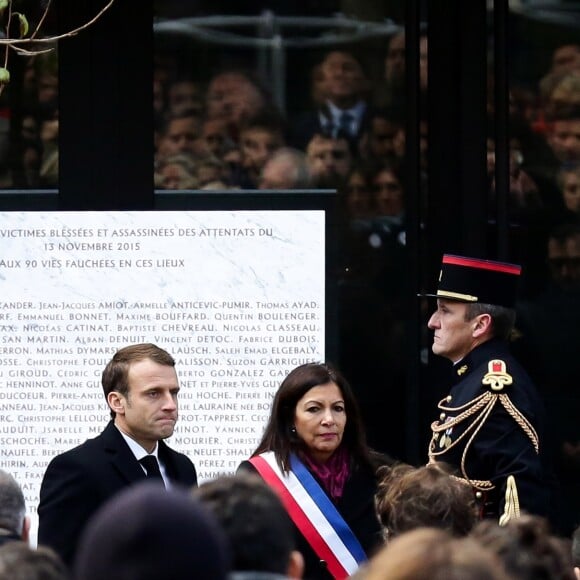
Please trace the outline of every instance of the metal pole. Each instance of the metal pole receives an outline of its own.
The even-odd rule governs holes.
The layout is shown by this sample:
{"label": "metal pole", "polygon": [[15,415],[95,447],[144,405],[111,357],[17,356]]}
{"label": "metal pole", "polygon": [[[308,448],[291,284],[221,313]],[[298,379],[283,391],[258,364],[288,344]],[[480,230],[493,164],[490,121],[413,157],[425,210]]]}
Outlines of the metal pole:
{"label": "metal pole", "polygon": [[[257,73],[260,80],[264,83],[271,82],[270,71],[271,58],[270,57],[270,48],[260,43],[257,47]],[[263,11],[258,21],[256,31],[256,35],[258,39],[271,38],[273,33],[272,26],[273,16],[271,11]]]}
{"label": "metal pole", "polygon": [[271,74],[273,98],[275,103],[283,114],[286,112],[285,79],[286,77],[286,58],[284,44],[281,35],[277,34],[272,40],[272,67]]}

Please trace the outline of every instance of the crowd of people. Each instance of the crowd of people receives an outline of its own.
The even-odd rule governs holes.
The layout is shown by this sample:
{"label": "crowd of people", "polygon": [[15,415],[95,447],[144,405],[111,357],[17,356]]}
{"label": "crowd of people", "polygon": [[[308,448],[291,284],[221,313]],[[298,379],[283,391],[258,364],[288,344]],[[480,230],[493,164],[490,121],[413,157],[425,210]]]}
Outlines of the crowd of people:
{"label": "crowd of people", "polygon": [[[5,96],[0,104],[0,189],[32,189],[57,188],[59,173],[59,101],[58,56],[55,50],[30,57],[26,57],[17,62],[14,66],[21,68],[21,72],[15,72],[15,77],[22,77],[21,86],[17,89],[10,88],[8,92],[18,90],[18,98],[8,99]],[[17,99],[18,105],[14,104]]]}
{"label": "crowd of people", "polygon": [[[202,69],[191,65],[190,55],[162,49],[155,55],[153,85],[155,187],[161,189],[212,190],[274,190],[336,188],[341,211],[336,268],[339,315],[339,358],[343,370],[361,390],[388,373],[396,384],[406,381],[403,343],[407,313],[405,268],[408,259],[406,242],[408,194],[404,171],[406,118],[405,73],[405,33],[401,30],[383,41],[384,52],[370,54],[355,43],[339,45],[303,59],[304,94],[283,112],[275,103],[270,90],[253,70],[245,68]],[[580,473],[579,449],[580,437],[574,425],[574,385],[580,359],[573,354],[575,321],[579,318],[580,260],[577,231],[580,209],[580,44],[564,43],[553,48],[549,68],[537,71],[535,82],[510,79],[510,184],[509,199],[510,247],[513,259],[525,265],[519,304],[516,353],[522,358],[547,401],[556,439],[554,449],[562,476],[568,481]],[[21,115],[13,118],[18,125],[18,148],[4,158],[21,161],[5,166],[5,187],[50,187],[58,185],[58,83],[55,52],[26,60]],[[487,142],[488,216],[491,224],[495,218],[495,136],[493,126],[492,80],[490,74],[489,131]],[[428,124],[420,109],[419,116],[421,184],[420,215],[428,201]],[[419,41],[421,107],[428,101],[428,33],[423,29]],[[371,419],[371,440],[378,440],[373,414],[378,407],[363,397],[364,414]],[[540,319],[560,332],[543,333]],[[405,428],[393,421],[393,432]],[[391,402],[403,408],[403,399]]]}
{"label": "crowd of people", "polygon": [[[269,91],[251,70],[239,69],[220,70],[207,79],[196,78],[175,58],[159,57],[156,65],[154,83],[156,125],[155,142],[155,183],[159,189],[241,190],[252,189],[338,189],[344,194],[345,210],[353,219],[368,220],[377,217],[401,221],[404,214],[404,188],[399,174],[405,148],[404,107],[404,59],[395,63],[390,50],[385,60],[385,79],[374,83],[364,61],[355,51],[339,47],[323,54],[308,76],[310,80],[308,109],[291,112],[280,110],[273,101]],[[381,185],[381,175],[385,169],[394,172],[399,182],[397,190]],[[362,179],[358,192],[349,200],[346,187],[354,173]],[[400,33],[391,42],[395,45],[405,38]]]}
{"label": "crowd of people", "polygon": [[[369,54],[367,47],[345,43],[304,59],[305,94],[282,111],[273,100],[271,91],[250,67],[203,70],[192,66],[189,56],[161,50],[155,55],[153,85],[154,136],[154,186],[159,189],[201,190],[298,189],[337,188],[344,221],[341,272],[350,279],[363,276],[382,291],[381,263],[390,263],[390,272],[396,271],[398,251],[405,247],[405,211],[408,200],[403,171],[406,124],[405,65],[405,34],[402,30],[384,41],[384,54]],[[549,69],[538,71],[535,87],[511,78],[509,215],[513,234],[512,249],[527,266],[525,284],[528,297],[536,296],[547,282],[547,238],[556,227],[566,223],[578,223],[580,140],[580,45],[569,43],[554,48]],[[21,108],[0,116],[0,132],[7,114],[17,129],[6,126],[0,145],[0,187],[33,188],[58,186],[58,85],[57,54],[53,52],[24,60]],[[420,156],[423,187],[421,209],[428,198],[428,126],[424,108],[428,101],[427,32],[420,35]],[[495,220],[495,145],[492,76],[490,72],[488,154],[488,219]]]}
{"label": "crowd of people", "polygon": [[[157,56],[154,77],[156,127],[155,138],[155,164],[156,186],[161,189],[301,189],[338,188],[347,221],[366,222],[388,218],[401,221],[405,214],[405,189],[399,173],[405,156],[405,35],[403,30],[389,37],[381,74],[376,74],[376,53],[370,56],[355,46],[345,45],[327,50],[314,62],[305,60],[308,97],[284,112],[274,103],[269,90],[253,71],[240,68],[215,71],[206,79],[179,58],[179,54]],[[532,226],[539,218],[548,229],[562,222],[578,220],[573,191],[580,155],[579,131],[580,119],[580,45],[565,44],[554,49],[551,69],[539,72],[536,87],[520,87],[516,78],[512,84],[510,128],[510,181],[509,204],[510,218],[515,225]],[[492,78],[490,74],[488,154],[489,219],[495,218],[494,201],[495,134],[493,127]],[[420,73],[421,109],[428,99],[427,57],[427,31],[420,36]],[[426,116],[419,111],[421,166],[425,179],[428,171],[428,129]],[[387,169],[397,176],[398,188],[381,185],[381,173]],[[349,191],[351,179],[358,184],[357,193]],[[282,162],[274,154],[282,150],[287,153]]]}
{"label": "crowd of people", "polygon": [[[516,281],[521,279],[519,266],[445,254],[428,326],[433,335],[432,353],[452,362],[448,393],[435,410],[424,466],[400,463],[397,441],[388,436],[390,457],[368,445],[358,398],[343,374],[329,364],[312,363],[293,369],[279,386],[261,442],[235,473],[199,485],[191,459],[165,445],[177,420],[179,383],[172,356],[154,345],[135,345],[119,350],[105,369],[102,384],[112,420],[99,436],[54,458],[46,470],[40,493],[38,547],[29,546],[29,522],[19,484],[6,472],[0,472],[0,580],[82,579],[229,578],[236,580],[296,578],[424,579],[428,578],[555,579],[580,578],[579,498],[580,452],[576,388],[580,359],[572,350],[580,309],[580,45],[566,44],[554,50],[551,67],[531,91],[514,87],[511,94],[509,219],[514,233],[514,250],[525,263],[523,292],[516,301]],[[327,51],[310,71],[309,110],[283,114],[252,71],[228,68],[200,81],[174,60],[158,58],[154,75],[155,149],[155,186],[160,189],[219,190],[337,189],[342,213],[339,302],[345,375],[374,386],[381,369],[387,369],[395,385],[403,372],[401,302],[406,297],[399,273],[405,264],[406,190],[402,169],[405,151],[404,34],[390,38],[381,79],[372,78],[357,52],[341,47]],[[35,67],[26,72],[35,113],[22,116],[22,172],[11,176],[29,187],[55,186],[58,179],[58,86],[50,62]],[[488,150],[489,220],[495,219],[495,136],[490,123]],[[426,183],[428,170],[427,122],[421,118],[421,169]],[[421,35],[420,90],[427,91],[427,35]],[[378,395],[365,401],[383,415]],[[349,307],[363,303],[368,310],[366,317]],[[389,429],[379,421],[372,421],[376,429]],[[401,409],[391,392],[389,403]]]}
{"label": "crowd of people", "polygon": [[100,435],[51,458],[42,480],[38,510],[38,547],[29,545],[29,520],[22,490],[12,475],[0,470],[0,577],[6,580],[138,580],[202,578],[209,580],[280,580],[284,578],[415,580],[445,578],[511,580],[573,580],[579,576],[580,524],[568,536],[559,529],[558,486],[545,448],[544,407],[531,378],[510,353],[508,339],[513,329],[519,265],[444,254],[436,290],[424,297],[435,301],[428,324],[433,331],[432,352],[451,363],[449,394],[437,406],[442,412],[431,425],[432,437],[422,466],[412,466],[369,445],[357,398],[345,376],[333,364],[308,362],[291,370],[277,388],[263,433],[253,452],[235,470],[198,485],[196,467],[189,458],[166,445],[178,420],[180,384],[172,355],[154,344],[135,344],[118,349],[103,371],[101,382],[111,419]]}
{"label": "crowd of people", "polygon": [[69,567],[58,553],[48,546],[30,544],[19,523],[25,516],[24,498],[19,485],[12,476],[0,470],[0,523],[3,534],[0,538],[0,579],[5,580],[158,580],[188,580],[193,577],[208,580],[272,580],[320,578],[350,578],[363,580],[423,580],[445,578],[498,580],[577,580],[580,576],[580,526],[570,539],[553,534],[546,520],[540,516],[524,515],[501,526],[494,520],[478,520],[472,496],[445,468],[436,466],[414,467],[404,464],[395,464],[378,472],[375,500],[383,539],[376,536],[373,549],[367,552],[351,573],[327,571],[318,564],[314,569],[308,567],[292,522],[280,497],[261,477],[243,472],[220,476],[193,488],[174,485],[168,490],[162,484],[145,479],[113,495],[85,522],[76,556]]}
{"label": "crowd of people", "polygon": [[[370,54],[354,44],[338,45],[304,61],[308,87],[284,112],[276,106],[268,89],[252,70],[232,68],[194,75],[188,63],[180,63],[178,53],[158,56],[155,67],[156,155],[156,186],[161,189],[240,190],[337,189],[340,212],[336,269],[339,315],[339,358],[343,370],[363,392],[381,376],[390,376],[395,385],[406,382],[404,341],[408,308],[405,270],[408,260],[406,239],[409,193],[404,173],[406,130],[405,65],[405,34],[402,30],[386,40],[384,54]],[[579,369],[573,330],[580,313],[580,279],[578,239],[580,186],[580,44],[564,43],[552,49],[549,66],[531,80],[510,79],[508,218],[510,258],[524,265],[516,308],[518,315],[513,337],[515,354],[522,360],[547,402],[549,430],[554,433],[552,448],[558,471],[567,486],[580,476],[579,435],[574,418],[578,410],[574,388]],[[428,33],[420,31],[419,102],[420,169],[419,220],[424,220],[429,202],[429,146],[427,116],[422,113],[428,100]],[[493,80],[490,72],[487,147],[487,219],[492,229],[497,217]],[[386,434],[377,415],[380,406],[363,396],[364,413],[370,420],[370,440],[391,439],[405,426],[393,419]],[[401,390],[383,400],[403,409],[405,401]],[[559,332],[545,332],[546,325]],[[421,221],[422,232],[430,226]]]}

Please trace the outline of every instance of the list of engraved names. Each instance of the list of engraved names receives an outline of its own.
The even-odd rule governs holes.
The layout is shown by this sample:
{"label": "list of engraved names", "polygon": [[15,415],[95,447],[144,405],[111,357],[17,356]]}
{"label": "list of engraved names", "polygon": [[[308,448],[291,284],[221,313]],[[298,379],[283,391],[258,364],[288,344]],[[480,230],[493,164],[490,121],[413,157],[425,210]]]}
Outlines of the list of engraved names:
{"label": "list of engraved names", "polygon": [[[36,506],[40,480],[51,457],[100,433],[110,418],[100,383],[102,370],[115,352],[128,344],[154,342],[174,355],[181,388],[179,396],[180,417],[170,445],[192,457],[202,481],[233,470],[251,453],[262,433],[274,393],[285,375],[297,365],[324,359],[324,277],[323,218],[313,212],[241,212],[175,212],[21,214],[15,225],[14,214],[0,214],[0,237],[4,238],[0,269],[0,445],[1,467],[15,474],[23,486],[31,512]],[[306,241],[295,235],[306,216],[311,232]],[[32,235],[10,235],[18,230],[36,233]],[[214,233],[200,235],[205,229]]]}

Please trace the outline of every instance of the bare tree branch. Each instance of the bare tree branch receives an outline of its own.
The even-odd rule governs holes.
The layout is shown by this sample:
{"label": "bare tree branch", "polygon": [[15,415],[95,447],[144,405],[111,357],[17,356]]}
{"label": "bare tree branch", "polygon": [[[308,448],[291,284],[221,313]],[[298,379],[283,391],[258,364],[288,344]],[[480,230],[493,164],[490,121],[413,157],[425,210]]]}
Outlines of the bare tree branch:
{"label": "bare tree branch", "polygon": [[[11,28],[13,14],[19,16],[22,38],[0,38],[0,46],[4,46],[4,54],[3,65],[0,69],[0,95],[10,80],[10,74],[8,70],[8,60],[10,50],[14,50],[18,55],[36,55],[52,51],[54,48],[30,48],[30,45],[37,45],[52,43],[62,39],[75,36],[92,25],[114,4],[115,0],[109,0],[103,8],[91,19],[82,25],[62,34],[39,38],[37,37],[46,18],[52,4],[52,0],[47,0],[41,17],[34,31],[29,37],[25,37],[27,31],[28,25],[26,17],[22,13],[12,11],[12,0],[9,0],[7,4],[8,12],[4,28],[7,35]],[[23,45],[29,45],[27,49],[23,48]]]}
{"label": "bare tree branch", "polygon": [[[80,32],[93,24],[114,4],[115,0],[109,0],[105,6],[100,10],[98,14],[84,24],[72,30],[62,34],[43,38],[34,38],[32,37],[19,39],[9,38],[0,39],[0,45],[7,45],[11,47],[18,45],[30,43],[49,43],[66,38],[75,36]],[[52,2],[48,2],[41,20],[41,23],[45,18],[51,3]],[[38,25],[34,33],[35,35],[39,29]]]}
{"label": "bare tree branch", "polygon": [[51,3],[52,5],[52,0],[47,0],[47,2],[45,8],[41,17],[33,33],[31,34],[30,39],[34,39],[34,38],[41,28],[45,20],[50,9]]}

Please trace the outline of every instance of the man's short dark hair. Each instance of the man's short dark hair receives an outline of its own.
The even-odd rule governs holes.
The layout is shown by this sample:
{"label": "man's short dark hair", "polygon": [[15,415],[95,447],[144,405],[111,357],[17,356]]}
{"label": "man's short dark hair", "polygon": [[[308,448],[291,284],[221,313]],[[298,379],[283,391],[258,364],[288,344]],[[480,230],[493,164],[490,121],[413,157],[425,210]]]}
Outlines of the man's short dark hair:
{"label": "man's short dark hair", "polygon": [[288,515],[281,501],[275,493],[263,480],[256,475],[245,473],[240,473],[234,476],[223,476],[203,484],[193,490],[193,494],[212,511],[222,526],[229,540],[234,558],[233,571],[251,571],[270,572],[278,574],[286,574],[291,553],[295,548],[294,531]]}
{"label": "man's short dark hair", "polygon": [[309,139],[306,148],[316,139],[328,141],[342,141],[346,142],[350,156],[353,160],[358,159],[359,156],[356,143],[343,130],[339,130],[336,134],[333,134],[333,129],[329,127],[327,128],[322,128],[314,132]]}
{"label": "man's short dark hair", "polygon": [[508,308],[503,306],[481,303],[468,303],[465,313],[465,321],[471,320],[477,316],[483,314],[490,314],[492,321],[492,326],[491,330],[494,337],[504,340],[508,340],[515,324],[516,313],[514,309]]}
{"label": "man's short dark hair", "polygon": [[273,134],[278,134],[283,138],[284,138],[286,130],[284,119],[277,111],[263,110],[255,115],[246,119],[241,123],[239,131],[240,133],[255,129],[263,130]]}
{"label": "man's short dark hair", "polygon": [[[155,345],[150,343],[145,343],[127,346],[117,351],[102,373],[102,378],[101,382],[106,399],[109,393],[114,391],[120,393],[123,397],[128,397],[128,373],[131,364],[143,360],[149,359],[161,365],[175,367],[175,361],[171,355],[166,351]],[[111,416],[115,418],[115,413],[111,410]]]}

